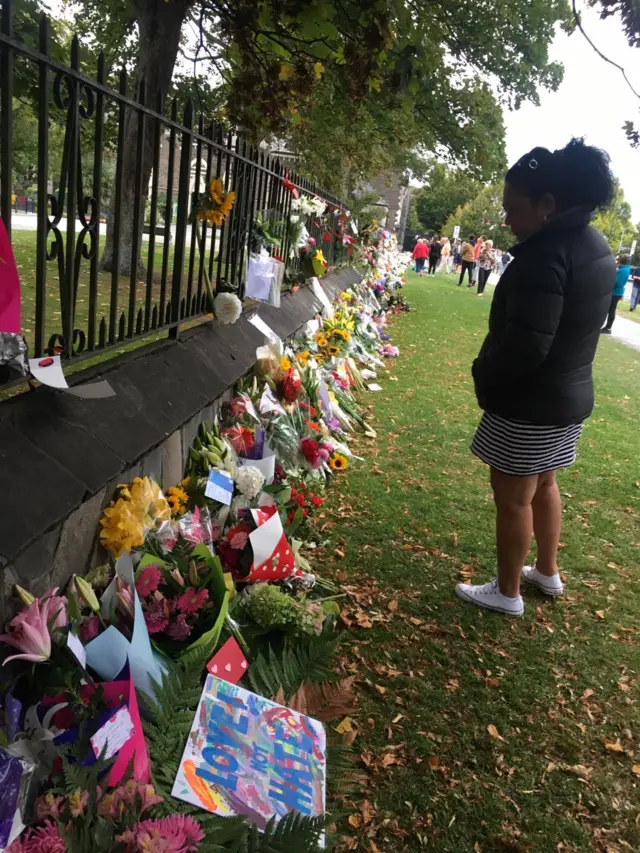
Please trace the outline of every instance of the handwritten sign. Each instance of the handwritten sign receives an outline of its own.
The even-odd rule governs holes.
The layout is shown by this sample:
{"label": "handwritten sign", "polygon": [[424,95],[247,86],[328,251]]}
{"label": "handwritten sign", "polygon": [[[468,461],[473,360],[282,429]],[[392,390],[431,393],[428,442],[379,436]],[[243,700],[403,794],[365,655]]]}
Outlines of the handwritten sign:
{"label": "handwritten sign", "polygon": [[208,479],[205,490],[206,497],[228,506],[231,504],[234,490],[234,481],[230,476],[215,469],[210,470]]}
{"label": "handwritten sign", "polygon": [[100,728],[90,740],[94,753],[98,758],[104,751],[104,758],[109,759],[118,753],[121,749],[130,739],[134,731],[134,725],[127,706],[123,706]]}
{"label": "handwritten sign", "polygon": [[326,736],[321,723],[209,674],[205,685],[172,791],[172,796],[223,816],[244,814],[261,829],[274,815],[278,820],[292,810],[311,816],[323,814],[325,805],[326,763]]}

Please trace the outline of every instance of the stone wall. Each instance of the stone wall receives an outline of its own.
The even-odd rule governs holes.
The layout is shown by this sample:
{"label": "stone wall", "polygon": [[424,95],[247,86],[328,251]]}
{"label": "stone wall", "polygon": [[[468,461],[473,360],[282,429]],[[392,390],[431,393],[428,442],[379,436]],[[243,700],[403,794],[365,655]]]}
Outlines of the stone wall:
{"label": "stone wall", "polygon": [[[84,400],[43,387],[0,404],[0,491],[3,496],[0,524],[0,623],[8,617],[13,588],[17,583],[39,595],[54,585],[63,586],[72,574],[107,561],[97,539],[99,516],[118,485],[137,475],[151,475],[165,488],[182,480],[187,454],[201,421],[211,421],[222,400],[232,395],[235,383],[253,368],[256,347],[264,343],[263,337],[248,321],[251,311],[233,326],[203,325],[183,334],[179,342],[159,342],[71,376],[72,385],[107,377],[117,396],[101,400]],[[283,340],[293,335],[322,308],[309,287],[302,287],[297,293],[284,295],[280,309],[261,305],[256,312]],[[361,278],[355,270],[348,268],[324,277],[322,284],[330,298]]]}

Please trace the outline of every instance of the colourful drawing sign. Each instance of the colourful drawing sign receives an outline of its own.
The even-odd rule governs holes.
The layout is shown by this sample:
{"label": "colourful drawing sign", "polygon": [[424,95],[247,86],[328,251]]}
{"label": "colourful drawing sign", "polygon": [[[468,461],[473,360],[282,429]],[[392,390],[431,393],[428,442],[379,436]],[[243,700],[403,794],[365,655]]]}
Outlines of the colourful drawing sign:
{"label": "colourful drawing sign", "polygon": [[273,815],[279,818],[294,810],[308,816],[320,815],[325,811],[326,739],[322,723],[213,676],[208,675],[172,791],[172,796],[222,816],[245,815],[261,829]]}

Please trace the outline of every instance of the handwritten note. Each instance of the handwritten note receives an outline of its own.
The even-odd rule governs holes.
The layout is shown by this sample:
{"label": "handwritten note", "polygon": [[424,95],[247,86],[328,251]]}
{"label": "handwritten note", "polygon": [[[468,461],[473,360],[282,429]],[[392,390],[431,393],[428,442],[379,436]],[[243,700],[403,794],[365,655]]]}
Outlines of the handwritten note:
{"label": "handwritten note", "polygon": [[210,499],[217,501],[225,505],[229,506],[232,501],[234,486],[234,481],[230,476],[214,469],[209,472],[207,484],[205,490],[205,496]]}
{"label": "handwritten note", "polygon": [[127,707],[123,706],[100,728],[90,740],[94,752],[97,758],[101,755],[106,746],[105,758],[108,759],[114,756],[130,739],[134,730],[134,725]]}
{"label": "handwritten note", "polygon": [[86,666],[86,651],[77,635],[70,631],[69,630],[67,638],[67,646],[83,668]]}

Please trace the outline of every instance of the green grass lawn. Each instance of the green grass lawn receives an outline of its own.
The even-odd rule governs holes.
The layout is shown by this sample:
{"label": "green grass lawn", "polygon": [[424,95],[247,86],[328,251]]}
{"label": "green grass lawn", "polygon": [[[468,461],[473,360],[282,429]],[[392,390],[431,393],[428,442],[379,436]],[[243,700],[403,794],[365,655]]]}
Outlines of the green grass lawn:
{"label": "green grass lawn", "polygon": [[350,592],[342,614],[351,631],[344,645],[343,668],[359,678],[360,710],[352,719],[358,733],[353,745],[362,777],[361,793],[346,804],[353,814],[343,825],[343,849],[387,853],[422,850],[443,853],[640,851],[640,716],[638,684],[640,665],[640,354],[608,339],[601,342],[596,365],[597,405],[580,441],[578,463],[558,477],[565,504],[561,565],[568,584],[565,599],[554,601],[527,591],[525,618],[514,621],[465,605],[454,596],[455,582],[472,577],[477,583],[495,576],[494,514],[486,467],[468,452],[478,414],[469,369],[484,336],[490,304],[443,274],[429,280],[409,274],[406,293],[414,311],[393,321],[392,335],[402,354],[380,378],[385,390],[368,396],[378,439],[359,441],[364,464],[355,463],[331,496],[319,525],[329,539],[315,558],[319,567],[327,564]]}

